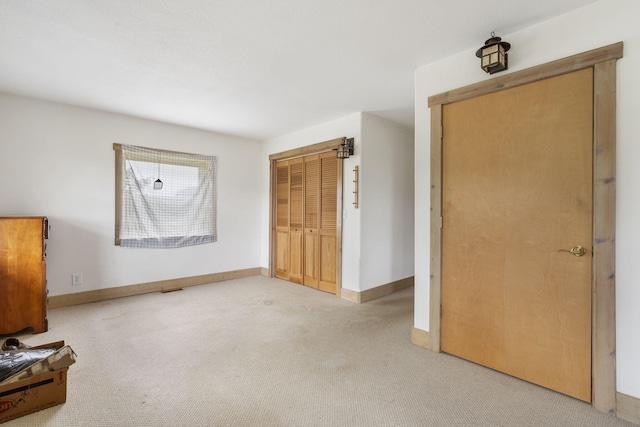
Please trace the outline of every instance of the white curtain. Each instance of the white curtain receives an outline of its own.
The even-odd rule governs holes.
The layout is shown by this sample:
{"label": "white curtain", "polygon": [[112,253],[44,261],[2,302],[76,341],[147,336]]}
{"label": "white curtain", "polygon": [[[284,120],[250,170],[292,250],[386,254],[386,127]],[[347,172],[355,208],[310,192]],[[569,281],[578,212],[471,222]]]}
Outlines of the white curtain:
{"label": "white curtain", "polygon": [[[122,221],[120,229],[120,243],[121,247],[144,248],[172,248],[216,242],[217,238],[216,229],[216,177],[217,161],[215,156],[195,155],[161,151],[134,146],[122,145],[123,179]],[[162,181],[161,189],[155,189],[154,184],[158,180]]]}

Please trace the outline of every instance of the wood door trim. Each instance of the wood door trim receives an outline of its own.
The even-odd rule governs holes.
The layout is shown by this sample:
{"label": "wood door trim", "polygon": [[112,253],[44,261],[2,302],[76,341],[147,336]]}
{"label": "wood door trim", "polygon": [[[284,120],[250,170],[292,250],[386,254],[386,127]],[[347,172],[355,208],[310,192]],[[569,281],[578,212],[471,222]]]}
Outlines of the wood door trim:
{"label": "wood door trim", "polygon": [[444,104],[464,100],[591,67],[594,73],[594,114],[593,147],[594,153],[593,214],[592,337],[592,405],[598,410],[612,415],[616,414],[615,326],[615,169],[616,125],[616,60],[622,58],[623,42],[617,43],[483,82],[429,97],[429,106],[431,110],[431,124],[430,141],[431,146],[430,199],[431,206],[430,227],[431,232],[430,253],[430,319],[429,342],[432,351],[441,352],[442,220],[442,108]]}
{"label": "wood door trim", "polygon": [[431,107],[431,166],[430,170],[431,178],[431,193],[430,198],[431,210],[430,233],[430,265],[431,275],[429,325],[429,340],[432,351],[441,352],[440,332],[441,328],[441,312],[442,254],[442,109],[441,103]]}
{"label": "wood door trim", "polygon": [[335,149],[346,140],[346,137],[342,137],[322,142],[307,146],[301,147],[286,151],[269,155],[269,161],[290,159],[301,156],[305,156],[319,153]]}
{"label": "wood door trim", "polygon": [[435,95],[428,98],[428,107],[456,102],[522,85],[591,67],[603,62],[620,59],[623,55],[623,41],[589,51],[509,74]]}
{"label": "wood door trim", "polygon": [[[333,150],[339,145],[345,143],[346,137],[342,137],[278,153],[271,154],[269,157],[270,171],[269,222],[270,226],[269,239],[269,260],[268,277],[275,277],[276,267],[275,263],[276,255],[276,208],[277,204],[276,195],[276,163],[280,161],[317,154]],[[336,296],[341,297],[342,257],[342,222],[343,200],[343,162],[339,162],[340,164],[337,169],[337,190],[336,213],[337,217],[336,228]]]}
{"label": "wood door trim", "polygon": [[109,300],[112,299],[157,292],[163,293],[180,290],[186,287],[211,284],[217,282],[261,275],[262,272],[260,267],[254,267],[238,270],[226,271],[222,272],[164,280],[93,290],[70,294],[50,296],[48,306],[50,308],[57,308]]}
{"label": "wood door trim", "polygon": [[598,410],[615,415],[616,411],[615,352],[616,348],[615,327],[615,197],[616,107],[616,60],[608,60],[594,66],[594,123],[593,156],[594,160],[593,171],[593,241],[592,324],[592,403]]}

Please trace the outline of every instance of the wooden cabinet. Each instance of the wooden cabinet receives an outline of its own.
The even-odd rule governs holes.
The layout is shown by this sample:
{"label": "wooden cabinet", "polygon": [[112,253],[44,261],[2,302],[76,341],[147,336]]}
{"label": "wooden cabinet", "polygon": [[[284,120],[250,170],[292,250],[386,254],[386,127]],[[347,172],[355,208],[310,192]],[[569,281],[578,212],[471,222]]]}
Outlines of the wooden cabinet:
{"label": "wooden cabinet", "polygon": [[0,335],[14,334],[27,328],[33,328],[33,333],[41,333],[47,331],[48,327],[47,315],[46,256],[46,240],[48,236],[48,221],[46,217],[0,217]]}

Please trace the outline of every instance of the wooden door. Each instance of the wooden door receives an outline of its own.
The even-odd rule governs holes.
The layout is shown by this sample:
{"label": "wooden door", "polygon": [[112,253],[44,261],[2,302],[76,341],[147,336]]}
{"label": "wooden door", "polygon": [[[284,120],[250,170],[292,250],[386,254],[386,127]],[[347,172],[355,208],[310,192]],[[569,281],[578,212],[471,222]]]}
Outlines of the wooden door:
{"label": "wooden door", "polygon": [[[442,298],[441,347],[444,351],[586,401],[591,400],[591,320],[593,79],[591,68],[443,106],[442,218]],[[586,255],[577,257],[567,251],[576,246],[586,247]]]}
{"label": "wooden door", "polygon": [[276,239],[276,276],[289,281],[290,259],[290,239],[289,230],[290,200],[289,161],[276,164]]}
{"label": "wooden door", "polygon": [[336,287],[337,233],[337,199],[338,195],[337,191],[338,171],[339,164],[338,160],[333,152],[321,154],[320,204],[319,209],[320,217],[318,235],[318,259],[319,263],[318,272],[318,289],[328,292],[336,293]]}
{"label": "wooden door", "polygon": [[333,293],[337,293],[337,228],[339,211],[338,196],[338,177],[340,164],[333,151],[283,161],[276,163],[276,277],[288,280],[321,290]]}
{"label": "wooden door", "polygon": [[290,253],[289,257],[290,261],[289,268],[289,280],[296,283],[303,283],[303,159],[300,158],[289,161],[290,169],[290,177],[289,234],[289,249]]}
{"label": "wooden door", "polygon": [[279,162],[276,167],[276,246],[276,277],[292,281],[298,283],[302,283],[303,260],[303,252],[302,248],[303,238],[303,159],[292,159],[294,160]]}
{"label": "wooden door", "polygon": [[320,195],[320,184],[321,180],[320,167],[320,159],[319,155],[305,156],[304,169],[304,244],[304,273],[303,284],[318,289],[318,268],[319,264],[318,251],[319,217]]}

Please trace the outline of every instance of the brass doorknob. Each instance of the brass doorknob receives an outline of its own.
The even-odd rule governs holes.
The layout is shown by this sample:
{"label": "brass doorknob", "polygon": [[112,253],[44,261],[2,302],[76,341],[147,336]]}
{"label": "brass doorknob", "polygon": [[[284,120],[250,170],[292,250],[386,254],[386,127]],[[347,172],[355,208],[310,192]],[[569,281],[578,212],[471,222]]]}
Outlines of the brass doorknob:
{"label": "brass doorknob", "polygon": [[585,255],[586,253],[586,249],[583,247],[578,245],[569,250],[567,250],[561,249],[560,251],[568,252],[572,254],[577,257],[581,257]]}

